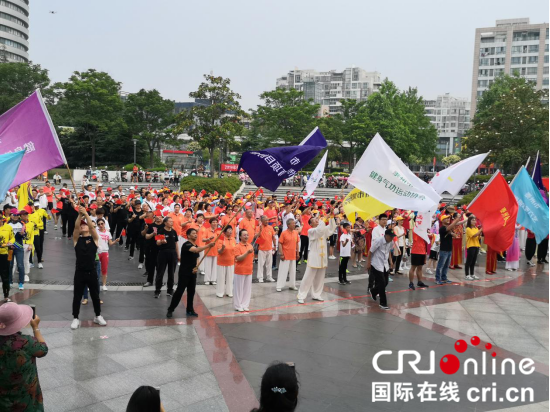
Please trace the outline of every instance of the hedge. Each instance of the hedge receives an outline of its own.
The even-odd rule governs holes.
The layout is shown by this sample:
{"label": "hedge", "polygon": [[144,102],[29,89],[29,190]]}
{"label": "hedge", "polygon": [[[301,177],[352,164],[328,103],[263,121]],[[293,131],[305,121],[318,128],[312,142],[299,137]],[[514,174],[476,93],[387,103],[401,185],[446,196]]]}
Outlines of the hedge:
{"label": "hedge", "polygon": [[180,182],[180,189],[183,191],[188,190],[190,191],[194,189],[198,192],[205,189],[208,193],[212,193],[216,191],[221,195],[223,195],[227,192],[234,193],[239,190],[242,183],[237,177],[215,178],[208,178],[192,176],[184,177]]}
{"label": "hedge", "polygon": [[462,199],[458,200],[457,203],[458,206],[461,206],[465,204],[467,205],[476,197],[479,192],[480,191],[473,191],[463,196]]}

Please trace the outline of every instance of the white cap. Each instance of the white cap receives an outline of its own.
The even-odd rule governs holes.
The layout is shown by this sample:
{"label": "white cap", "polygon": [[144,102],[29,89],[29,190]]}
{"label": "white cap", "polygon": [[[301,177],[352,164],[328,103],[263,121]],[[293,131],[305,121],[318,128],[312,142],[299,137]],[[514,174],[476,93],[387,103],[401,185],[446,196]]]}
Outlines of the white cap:
{"label": "white cap", "polygon": [[135,190],[135,188],[133,186],[128,189],[130,190]]}
{"label": "white cap", "polygon": [[99,183],[98,186],[103,186],[103,184],[101,183]]}

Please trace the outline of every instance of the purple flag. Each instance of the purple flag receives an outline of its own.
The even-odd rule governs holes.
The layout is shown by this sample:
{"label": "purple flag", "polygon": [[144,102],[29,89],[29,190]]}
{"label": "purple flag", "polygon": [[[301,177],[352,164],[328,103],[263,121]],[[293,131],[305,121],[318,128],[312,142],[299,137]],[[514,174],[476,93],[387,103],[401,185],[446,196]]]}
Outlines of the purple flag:
{"label": "purple flag", "polygon": [[546,193],[546,188],[543,183],[542,178],[540,158],[540,154],[538,151],[533,171],[532,178],[534,182],[546,203],[547,203],[548,205],[549,201],[548,197]]}
{"label": "purple flag", "polygon": [[327,147],[327,142],[317,126],[298,146],[290,146],[270,148],[256,151],[244,152],[239,163],[239,170],[243,168],[257,186],[266,188],[274,192],[284,180],[292,177],[318,155],[321,151]]}
{"label": "purple flag", "polygon": [[29,180],[48,170],[66,163],[65,156],[49,114],[43,101],[40,91],[36,90],[32,95],[0,116],[0,154],[11,153],[25,149],[25,154],[15,177],[10,187],[13,187]]}

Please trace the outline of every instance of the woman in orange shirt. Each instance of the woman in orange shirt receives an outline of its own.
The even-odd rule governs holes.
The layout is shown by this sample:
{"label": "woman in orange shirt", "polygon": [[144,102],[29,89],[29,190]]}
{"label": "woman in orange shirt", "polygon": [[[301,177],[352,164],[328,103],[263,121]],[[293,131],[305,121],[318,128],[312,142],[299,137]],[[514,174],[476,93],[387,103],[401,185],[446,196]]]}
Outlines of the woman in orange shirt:
{"label": "woman in orange shirt", "polygon": [[253,259],[254,255],[252,245],[248,244],[249,233],[244,229],[239,232],[239,242],[234,251],[235,255],[234,298],[233,300],[236,312],[249,311],[249,307],[251,296],[251,291],[253,267]]}
{"label": "woman in orange shirt", "polygon": [[235,241],[233,234],[233,230],[232,226],[226,226],[223,231],[223,236],[218,240],[216,248],[218,253],[217,264],[217,282],[216,297],[223,298],[225,293],[229,297],[233,297],[233,281],[235,258],[234,260]]}
{"label": "woman in orange shirt", "polygon": [[[212,247],[208,252],[204,260],[205,276],[205,285],[217,285],[217,262],[218,250],[216,247]],[[203,240],[206,245],[208,243],[214,240],[217,234],[215,231],[218,227],[218,220],[216,217],[212,217],[209,221],[209,228],[205,232],[205,237]]]}

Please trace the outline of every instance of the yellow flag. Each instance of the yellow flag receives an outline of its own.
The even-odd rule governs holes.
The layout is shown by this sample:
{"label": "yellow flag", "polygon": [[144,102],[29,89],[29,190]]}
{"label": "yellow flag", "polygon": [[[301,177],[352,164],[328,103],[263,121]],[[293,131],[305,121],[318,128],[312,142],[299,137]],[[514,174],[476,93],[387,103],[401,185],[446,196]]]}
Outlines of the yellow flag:
{"label": "yellow flag", "polygon": [[17,192],[18,204],[18,210],[22,210],[26,205],[27,207],[29,200],[29,183],[27,182],[21,184]]}
{"label": "yellow flag", "polygon": [[389,206],[372,197],[356,188],[354,188],[345,198],[343,204],[343,208],[346,215],[351,224],[355,224],[356,214],[363,219],[367,220],[374,216],[379,215],[392,208]]}

